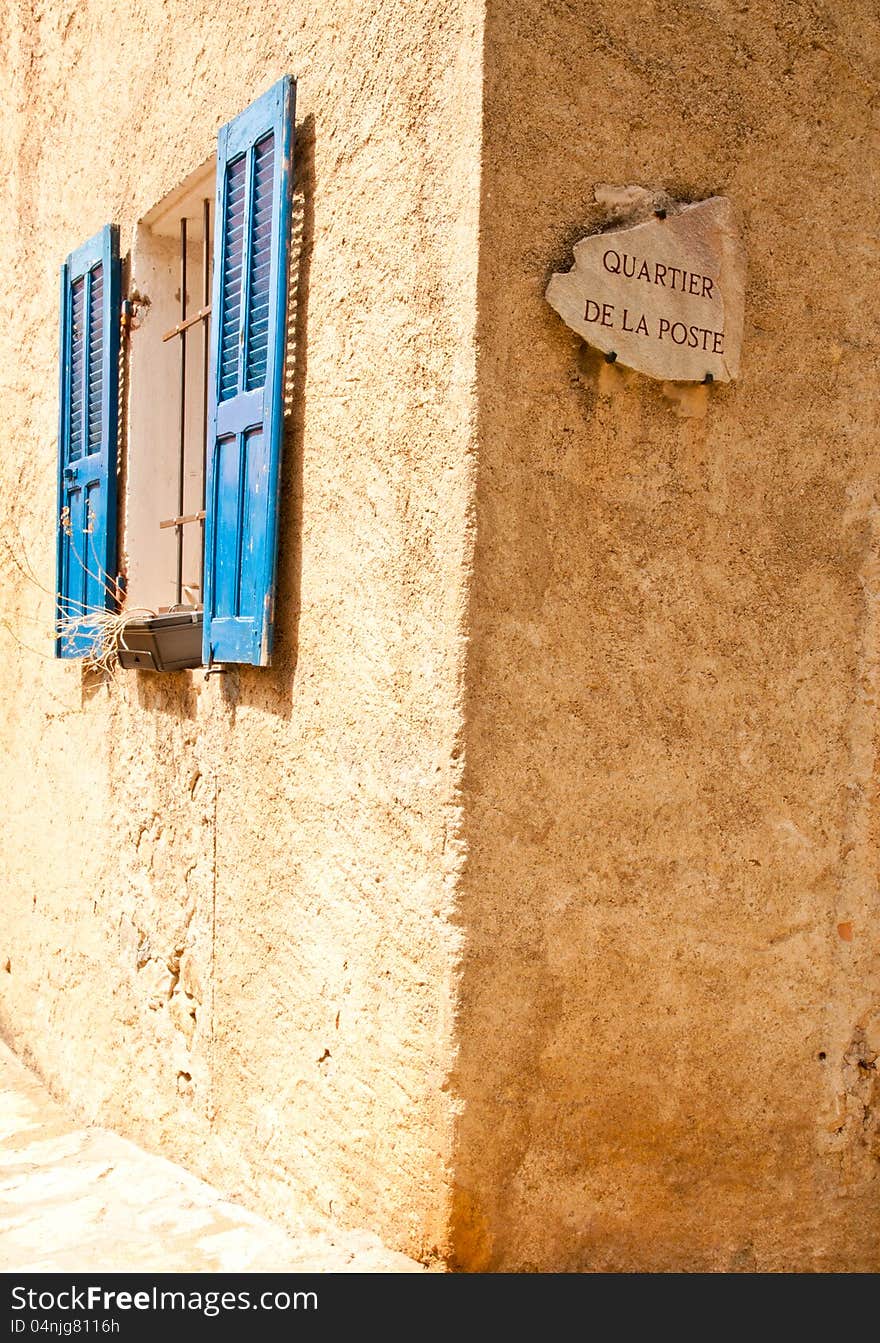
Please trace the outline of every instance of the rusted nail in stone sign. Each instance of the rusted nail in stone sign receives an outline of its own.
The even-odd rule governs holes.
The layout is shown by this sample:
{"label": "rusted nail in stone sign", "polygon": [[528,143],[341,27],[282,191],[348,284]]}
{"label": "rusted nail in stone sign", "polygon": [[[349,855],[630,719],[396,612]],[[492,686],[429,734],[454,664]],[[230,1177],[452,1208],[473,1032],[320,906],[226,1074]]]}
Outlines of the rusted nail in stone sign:
{"label": "rusted nail in stone sign", "polygon": [[744,256],[730,200],[714,196],[696,204],[670,207],[665,216],[585,237],[574,246],[575,263],[570,272],[553,274],[546,292],[547,300],[569,327],[602,352],[616,355],[618,363],[664,381],[729,381],[738,376],[744,305]]}

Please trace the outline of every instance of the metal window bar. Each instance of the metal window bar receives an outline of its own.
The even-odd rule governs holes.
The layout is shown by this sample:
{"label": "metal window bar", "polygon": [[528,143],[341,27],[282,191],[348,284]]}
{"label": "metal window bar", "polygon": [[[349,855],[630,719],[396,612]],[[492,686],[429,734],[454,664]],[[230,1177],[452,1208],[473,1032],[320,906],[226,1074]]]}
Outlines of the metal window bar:
{"label": "metal window bar", "polygon": [[[203,206],[202,306],[191,316],[187,317],[187,218],[180,220],[180,321],[162,337],[164,342],[177,338],[180,342],[179,381],[179,442],[177,516],[160,522],[160,529],[175,527],[177,544],[176,585],[176,605],[181,606],[183,602],[183,527],[198,520],[200,526],[199,606],[203,604],[204,594],[207,440],[208,407],[210,294],[211,266],[210,199],[204,198]],[[202,417],[202,457],[201,508],[195,512],[185,515],[186,410],[187,333],[196,323],[201,323],[203,334]]]}

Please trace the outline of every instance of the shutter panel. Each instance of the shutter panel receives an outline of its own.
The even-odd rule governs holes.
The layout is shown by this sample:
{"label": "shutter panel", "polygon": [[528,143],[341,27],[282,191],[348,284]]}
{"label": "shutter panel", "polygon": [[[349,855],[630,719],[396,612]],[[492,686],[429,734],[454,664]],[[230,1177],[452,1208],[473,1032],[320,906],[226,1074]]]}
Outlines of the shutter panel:
{"label": "shutter panel", "polygon": [[273,630],[278,500],[283,428],[283,382],[286,335],[289,244],[289,201],[295,86],[288,75],[220,131],[218,145],[206,496],[204,662],[239,662],[265,666],[270,660]]}
{"label": "shutter panel", "polygon": [[55,652],[59,658],[83,657],[97,642],[97,632],[88,612],[113,607],[117,564],[117,518],[116,495],[120,281],[118,228],[109,224],[95,237],[71,254],[61,271],[60,374],[58,464],[57,577],[58,630]]}

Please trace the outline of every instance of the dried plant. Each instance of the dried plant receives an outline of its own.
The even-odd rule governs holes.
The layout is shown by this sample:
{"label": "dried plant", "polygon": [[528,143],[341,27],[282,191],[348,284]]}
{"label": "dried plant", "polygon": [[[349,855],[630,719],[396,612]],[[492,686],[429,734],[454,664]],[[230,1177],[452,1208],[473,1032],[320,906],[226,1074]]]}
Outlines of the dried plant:
{"label": "dried plant", "polygon": [[60,523],[75,558],[85,572],[104,592],[109,601],[105,606],[88,605],[56,596],[58,614],[56,619],[55,630],[63,652],[78,652],[79,641],[86,639],[88,644],[82,659],[85,666],[111,675],[117,661],[118,644],[126,625],[136,618],[156,613],[145,608],[120,609],[124,595],[118,583],[102,570],[92,541],[94,514],[88,504],[85,534],[89,539],[90,558],[96,568],[91,568],[77,551],[68,508],[62,508]]}
{"label": "dried plant", "polygon": [[[103,572],[92,542],[94,514],[89,510],[85,531],[94,567],[90,567],[77,548],[72,528],[69,508],[65,507],[60,514],[60,524],[69,542],[73,557],[108,600],[105,606],[83,603],[71,597],[63,598],[40,581],[28,559],[21,536],[17,536],[18,546],[13,546],[5,535],[1,537],[5,559],[27,582],[52,599],[56,614],[52,636],[60,642],[62,653],[76,653],[86,667],[112,676],[116,665],[119,640],[123,638],[126,625],[136,619],[156,614],[149,608],[120,609],[124,596],[123,590],[110,576]],[[36,653],[19,639],[6,620],[4,626],[20,646]],[[81,642],[87,642],[85,650],[81,652]]]}

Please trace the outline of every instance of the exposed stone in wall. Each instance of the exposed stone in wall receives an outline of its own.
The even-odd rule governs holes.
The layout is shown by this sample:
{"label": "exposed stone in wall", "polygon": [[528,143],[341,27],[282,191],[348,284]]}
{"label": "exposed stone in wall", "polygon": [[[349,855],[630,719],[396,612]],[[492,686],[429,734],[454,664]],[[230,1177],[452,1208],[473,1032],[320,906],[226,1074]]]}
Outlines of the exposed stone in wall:
{"label": "exposed stone in wall", "polygon": [[875,1161],[880,1161],[880,1086],[878,1082],[878,1061],[880,1057],[880,1011],[866,1015],[856,1029],[844,1056],[843,1079],[844,1089],[840,1111],[840,1125],[836,1132],[845,1134],[850,1144],[863,1146],[868,1156]]}

